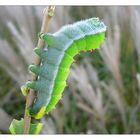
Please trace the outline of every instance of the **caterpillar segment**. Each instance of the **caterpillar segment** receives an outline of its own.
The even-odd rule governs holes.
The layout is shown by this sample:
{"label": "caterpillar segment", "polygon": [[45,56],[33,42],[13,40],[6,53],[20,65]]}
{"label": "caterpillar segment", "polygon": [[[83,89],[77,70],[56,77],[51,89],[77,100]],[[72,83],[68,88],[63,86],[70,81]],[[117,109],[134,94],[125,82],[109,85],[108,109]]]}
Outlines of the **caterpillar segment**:
{"label": "caterpillar segment", "polygon": [[90,19],[81,21],[74,24],[65,26],[57,32],[53,34],[48,33],[46,34],[40,34],[40,38],[44,40],[46,44],[44,49],[39,48],[35,48],[34,51],[37,55],[41,57],[41,64],[39,65],[30,65],[29,68],[30,71],[35,74],[38,75],[38,79],[35,81],[28,81],[26,84],[27,87],[35,90],[37,95],[37,97],[33,104],[33,105],[28,108],[28,113],[35,118],[38,119],[42,118],[44,114],[49,113],[56,105],[61,98],[64,90],[66,86],[66,81],[70,71],[70,67],[71,65],[74,61],[74,57],[82,51],[95,50],[93,49],[99,48],[102,42],[104,41],[105,37],[106,26],[97,18],[92,18]]}

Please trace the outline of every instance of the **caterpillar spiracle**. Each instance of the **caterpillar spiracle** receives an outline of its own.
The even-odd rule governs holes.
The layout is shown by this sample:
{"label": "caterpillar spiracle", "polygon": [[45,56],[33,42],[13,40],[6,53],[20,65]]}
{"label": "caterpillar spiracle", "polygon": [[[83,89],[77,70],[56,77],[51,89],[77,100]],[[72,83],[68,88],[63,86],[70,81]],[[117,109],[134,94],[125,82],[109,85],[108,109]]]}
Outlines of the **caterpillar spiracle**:
{"label": "caterpillar spiracle", "polygon": [[66,87],[66,81],[70,71],[70,67],[74,60],[74,57],[82,51],[94,50],[95,49],[99,48],[102,42],[104,41],[105,37],[106,27],[104,23],[97,18],[91,18],[89,19],[80,21],[70,25],[67,25],[63,27],[57,32],[53,34],[48,33],[42,34],[41,33],[40,38],[44,40],[46,45],[43,49],[39,48],[35,48],[34,51],[37,55],[41,57],[41,61],[40,65],[30,65],[29,68],[30,71],[35,74],[38,75],[38,79],[35,81],[30,81],[26,82],[26,87],[32,89],[36,91],[37,96],[32,106],[30,106],[27,110],[30,115],[35,118],[38,119],[42,118],[44,114],[49,113],[56,105],[61,98],[65,87]]}

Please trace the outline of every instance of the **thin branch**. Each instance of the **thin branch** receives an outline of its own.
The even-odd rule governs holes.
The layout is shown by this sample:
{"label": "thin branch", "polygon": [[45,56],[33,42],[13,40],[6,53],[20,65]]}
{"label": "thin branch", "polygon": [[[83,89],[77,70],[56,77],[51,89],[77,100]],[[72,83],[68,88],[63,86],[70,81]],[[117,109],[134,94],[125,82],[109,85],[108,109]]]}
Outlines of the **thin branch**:
{"label": "thin branch", "polygon": [[[26,97],[26,105],[25,109],[24,122],[24,132],[22,133],[27,134],[29,133],[31,118],[32,117],[28,115],[26,111],[27,108],[33,104],[35,97],[35,91],[31,89],[30,89],[29,93]],[[49,6],[47,10],[47,8],[44,9],[44,15],[42,23],[41,32],[42,33],[48,32],[48,27],[49,29],[50,22],[54,14],[55,8],[55,6]],[[39,38],[37,46],[40,48],[43,48],[44,46],[44,42],[43,40]],[[40,64],[41,60],[42,59],[38,56],[36,56],[35,59],[35,63],[36,65]],[[37,79],[37,75],[32,75],[32,80],[36,80]]]}

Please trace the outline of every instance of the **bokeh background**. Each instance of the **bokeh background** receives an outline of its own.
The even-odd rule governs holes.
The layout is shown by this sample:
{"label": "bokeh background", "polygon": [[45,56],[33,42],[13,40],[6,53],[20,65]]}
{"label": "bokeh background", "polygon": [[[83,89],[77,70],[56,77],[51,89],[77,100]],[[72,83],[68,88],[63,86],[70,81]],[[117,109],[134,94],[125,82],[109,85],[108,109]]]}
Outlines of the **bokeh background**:
{"label": "bokeh background", "polygon": [[[98,17],[104,21],[108,28],[107,37],[100,50],[96,50],[93,52],[81,53],[81,55],[76,57],[76,63],[73,64],[71,68],[71,72],[67,81],[69,86],[64,90],[63,98],[51,113],[40,120],[40,121],[44,123],[42,134],[129,134],[140,133],[140,7],[124,6],[126,7],[116,6],[61,6],[57,6],[55,15],[51,23],[49,32],[53,33],[66,24],[72,23],[79,20],[94,17]],[[1,6],[0,9],[0,133],[4,134],[8,134],[9,132],[8,128],[13,118],[19,119],[23,116],[25,104],[25,97],[23,97],[20,90],[20,86],[24,84],[31,76],[28,71],[28,65],[33,63],[33,49],[36,45],[38,40],[37,35],[40,30],[44,6]]]}

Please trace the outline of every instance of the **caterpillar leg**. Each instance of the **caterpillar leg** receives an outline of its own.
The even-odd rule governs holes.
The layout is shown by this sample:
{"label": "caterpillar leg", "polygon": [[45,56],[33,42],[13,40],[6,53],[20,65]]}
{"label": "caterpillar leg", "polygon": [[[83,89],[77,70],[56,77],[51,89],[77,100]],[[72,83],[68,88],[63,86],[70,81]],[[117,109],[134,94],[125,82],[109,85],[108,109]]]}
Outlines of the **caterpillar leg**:
{"label": "caterpillar leg", "polygon": [[43,39],[44,33],[40,32],[39,31],[38,36],[40,39]]}
{"label": "caterpillar leg", "polygon": [[28,85],[25,85],[21,86],[21,91],[24,96],[26,96],[28,94],[29,90],[30,89],[26,86]]}
{"label": "caterpillar leg", "polygon": [[50,33],[41,33],[41,31],[38,35],[40,39],[42,39],[49,45],[55,44],[54,43],[55,39],[56,39],[54,35]]}

